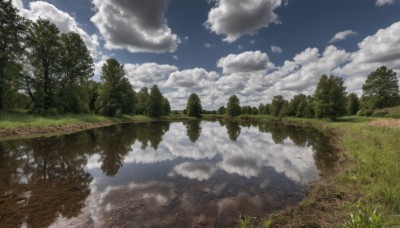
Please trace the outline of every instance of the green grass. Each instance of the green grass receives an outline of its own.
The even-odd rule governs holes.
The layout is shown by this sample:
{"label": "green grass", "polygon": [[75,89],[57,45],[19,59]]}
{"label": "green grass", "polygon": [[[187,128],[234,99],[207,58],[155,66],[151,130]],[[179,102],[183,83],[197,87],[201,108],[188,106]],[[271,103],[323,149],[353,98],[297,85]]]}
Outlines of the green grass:
{"label": "green grass", "polygon": [[61,126],[78,124],[87,123],[96,123],[113,121],[114,119],[101,116],[85,114],[77,115],[67,115],[61,116],[45,117],[34,115],[22,113],[4,113],[0,115],[0,129],[13,129],[36,128],[50,127]]}
{"label": "green grass", "polygon": [[344,127],[343,145],[348,151],[350,156],[354,159],[353,163],[347,165],[348,173],[338,175],[337,180],[338,184],[342,184],[350,185],[358,189],[369,205],[382,211],[384,219],[388,225],[395,225],[400,226],[400,139],[400,129],[384,127],[377,127],[366,124],[352,124]]}

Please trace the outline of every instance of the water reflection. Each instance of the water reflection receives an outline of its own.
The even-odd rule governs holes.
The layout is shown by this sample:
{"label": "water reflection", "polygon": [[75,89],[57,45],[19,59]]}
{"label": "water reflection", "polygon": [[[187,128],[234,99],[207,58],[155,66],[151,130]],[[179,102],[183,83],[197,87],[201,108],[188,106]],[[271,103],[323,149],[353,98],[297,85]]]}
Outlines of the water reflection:
{"label": "water reflection", "polygon": [[286,125],[270,122],[207,122],[191,121],[183,123],[175,123],[163,122],[119,125],[67,135],[54,137],[0,142],[0,227],[14,227],[24,225],[31,227],[63,226],[78,227],[94,226],[99,227],[139,226],[150,227],[231,226],[234,222],[238,212],[261,215],[299,201],[307,183],[318,178],[319,171],[327,172],[336,158],[332,154],[325,136],[312,128]]}
{"label": "water reflection", "polygon": [[196,142],[197,140],[200,136],[202,128],[201,127],[201,121],[198,121],[194,120],[196,121],[191,121],[183,123],[186,125],[187,131],[187,135],[192,143]]}

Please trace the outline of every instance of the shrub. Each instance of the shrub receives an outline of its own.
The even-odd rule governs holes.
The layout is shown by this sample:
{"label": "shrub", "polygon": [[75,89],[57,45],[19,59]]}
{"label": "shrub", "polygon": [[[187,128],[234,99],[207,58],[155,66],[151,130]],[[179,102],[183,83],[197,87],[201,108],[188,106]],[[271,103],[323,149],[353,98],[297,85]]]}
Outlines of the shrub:
{"label": "shrub", "polygon": [[375,117],[385,117],[388,113],[389,112],[385,110],[383,111],[378,111],[373,113],[372,116]]}
{"label": "shrub", "polygon": [[371,116],[373,113],[373,111],[368,109],[362,109],[358,111],[357,114],[359,116]]}

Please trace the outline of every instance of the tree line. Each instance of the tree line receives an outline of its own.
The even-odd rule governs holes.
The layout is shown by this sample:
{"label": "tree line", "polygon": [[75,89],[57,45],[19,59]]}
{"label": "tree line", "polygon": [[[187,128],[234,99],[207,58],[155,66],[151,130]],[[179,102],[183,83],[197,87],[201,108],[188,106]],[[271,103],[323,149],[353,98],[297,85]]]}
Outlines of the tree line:
{"label": "tree line", "polygon": [[33,113],[45,115],[72,113],[96,113],[108,116],[120,116],[124,114],[141,114],[156,117],[169,114],[171,108],[168,100],[161,93],[156,84],[149,90],[143,87],[137,95],[125,75],[123,67],[116,59],[108,59],[102,68],[101,75],[101,82],[93,81],[94,67],[93,59],[86,45],[80,35],[73,32],[62,34],[56,25],[47,20],[40,19],[34,22],[20,16],[17,9],[7,0],[0,0],[0,13],[1,17],[0,32],[0,112],[19,108],[28,109]]}
{"label": "tree line", "polygon": [[[283,96],[279,95],[274,96],[271,103],[264,104],[262,103],[257,107],[245,106],[241,106],[239,98],[235,95],[231,96],[228,101],[226,107],[222,106],[212,113],[224,114],[228,116],[233,117],[243,114],[258,115],[271,115],[277,117],[283,117],[287,116],[325,119],[335,120],[339,117],[347,115],[349,116],[353,115],[368,116],[374,115],[377,116],[385,116],[385,112],[374,112],[375,109],[381,109],[394,106],[400,104],[400,97],[398,80],[394,71],[385,66],[381,66],[369,74],[362,88],[363,93],[360,99],[355,93],[347,94],[343,79],[333,75],[322,75],[319,80],[313,95],[305,95],[301,93],[296,95],[291,100],[286,100]],[[200,100],[196,94],[192,94],[189,99],[187,104],[186,111],[189,116],[200,117],[202,112]],[[193,110],[197,110],[194,115]]]}
{"label": "tree line", "polygon": [[[121,116],[125,114],[147,115],[153,117],[168,115],[171,111],[170,103],[155,84],[150,90],[145,87],[136,93],[129,81],[125,76],[123,65],[115,59],[108,59],[101,69],[101,82],[93,81],[94,67],[93,59],[86,45],[80,35],[73,32],[62,34],[56,25],[47,20],[40,19],[35,22],[30,21],[18,15],[18,10],[12,5],[11,1],[0,0],[0,11],[1,15],[0,32],[0,111],[4,111],[22,108],[41,115],[73,113],[95,113],[108,116]],[[343,115],[372,115],[374,109],[381,109],[399,104],[399,88],[396,73],[383,65],[371,73],[362,88],[363,94],[360,99],[355,93],[347,94],[341,77],[322,75],[313,95],[296,94],[291,100],[287,100],[281,95],[274,96],[271,103],[261,104],[257,107],[241,106],[237,96],[231,96],[226,106],[221,107],[214,111],[203,110],[200,99],[196,93],[191,94],[184,112],[189,116],[198,117],[205,113],[217,113],[232,116],[243,114],[262,114],[280,117],[286,116],[326,118],[334,120]]]}

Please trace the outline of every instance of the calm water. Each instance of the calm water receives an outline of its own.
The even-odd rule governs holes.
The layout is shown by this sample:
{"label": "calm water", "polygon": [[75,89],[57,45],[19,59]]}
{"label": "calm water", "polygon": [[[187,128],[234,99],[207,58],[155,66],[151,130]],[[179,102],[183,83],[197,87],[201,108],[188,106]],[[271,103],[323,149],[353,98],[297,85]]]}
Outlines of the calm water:
{"label": "calm water", "polygon": [[240,213],[262,216],[300,201],[305,192],[310,181],[318,179],[321,172],[327,172],[335,158],[331,155],[333,150],[328,146],[326,137],[313,128],[282,125],[276,123],[258,122],[237,123],[233,122],[194,122],[174,123],[163,122],[119,125],[55,137],[5,141],[0,143],[0,227],[182,227],[211,226],[222,227],[232,227]]}

